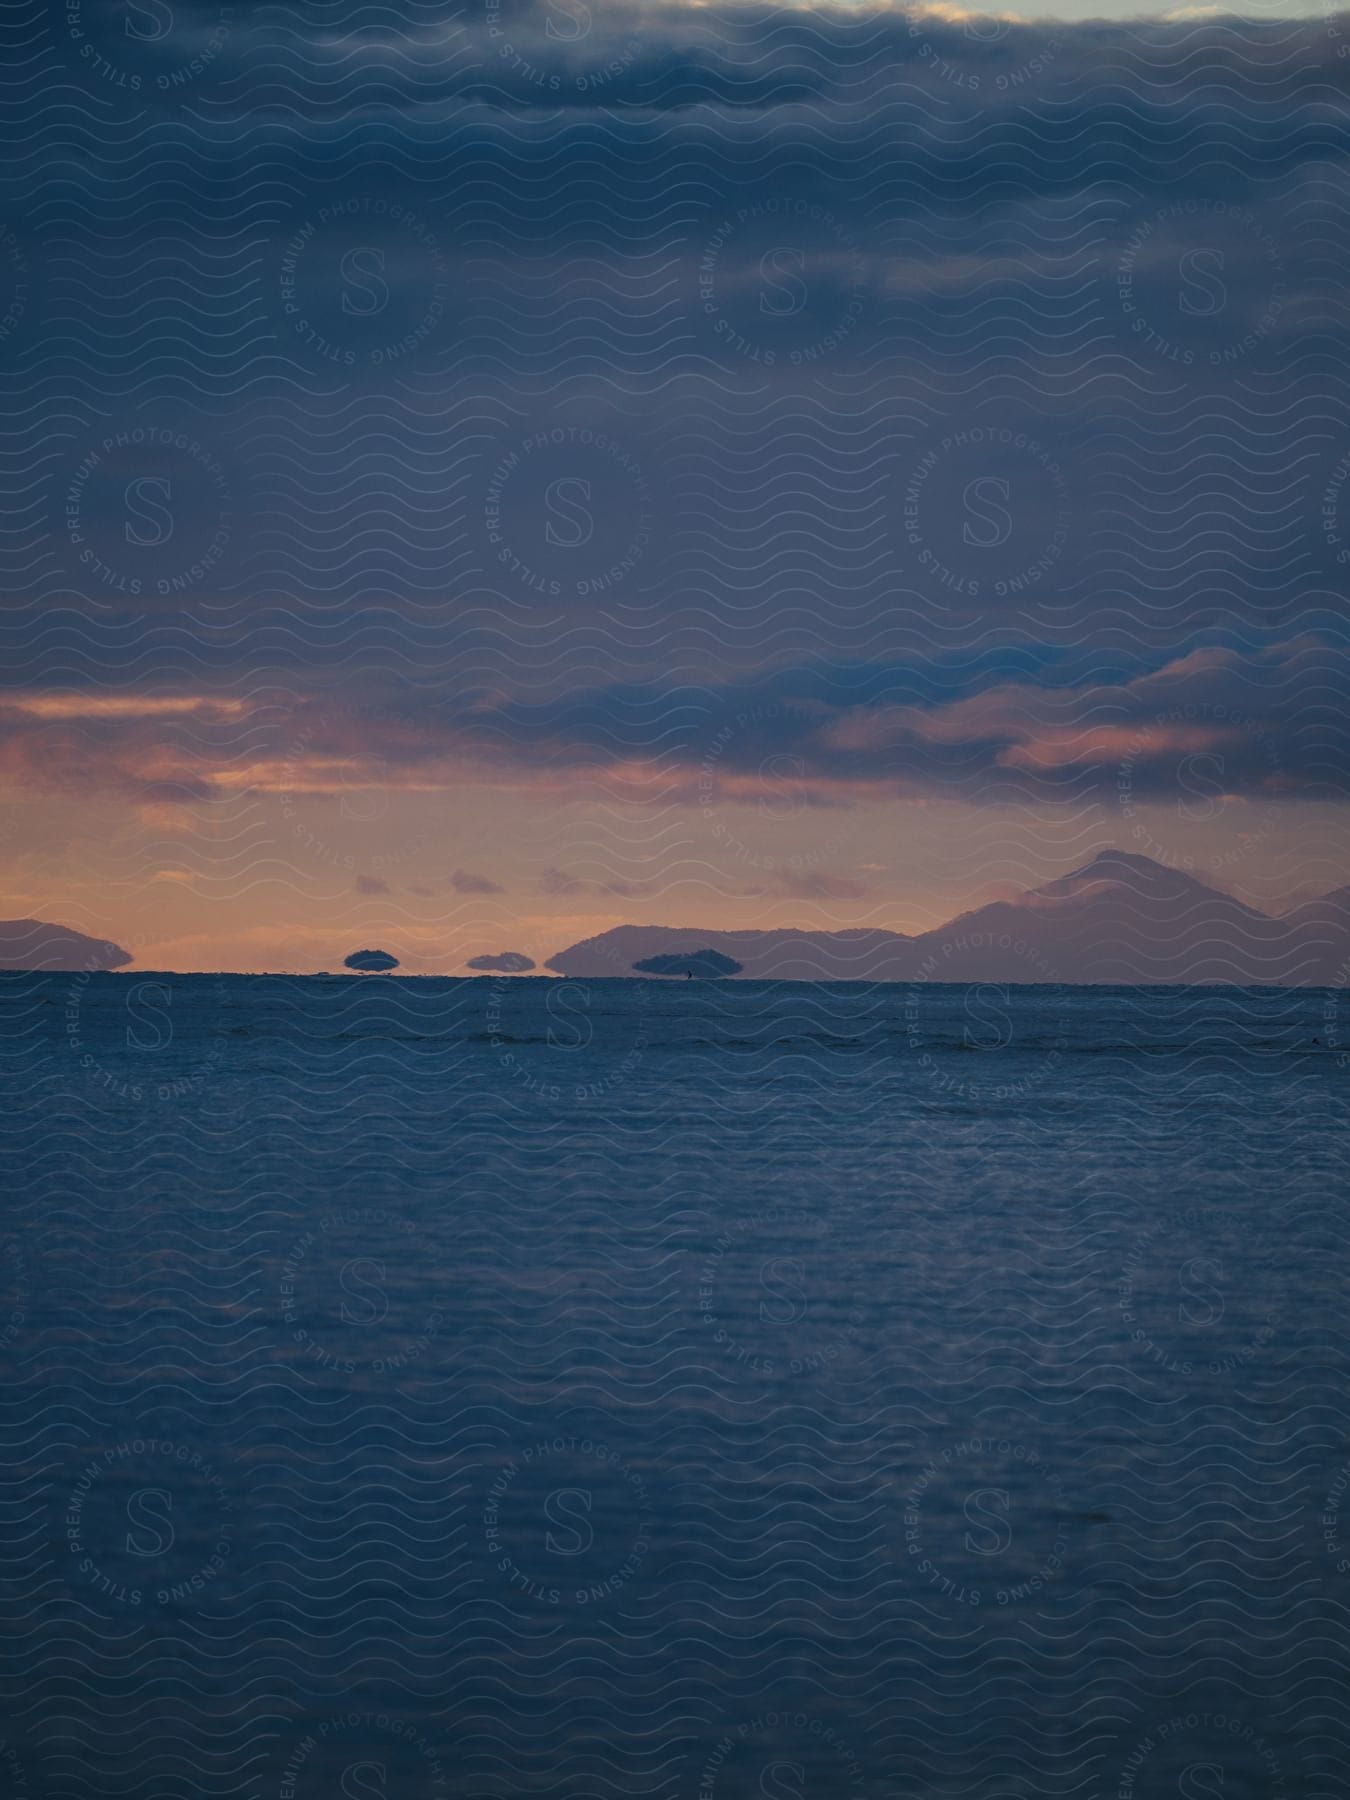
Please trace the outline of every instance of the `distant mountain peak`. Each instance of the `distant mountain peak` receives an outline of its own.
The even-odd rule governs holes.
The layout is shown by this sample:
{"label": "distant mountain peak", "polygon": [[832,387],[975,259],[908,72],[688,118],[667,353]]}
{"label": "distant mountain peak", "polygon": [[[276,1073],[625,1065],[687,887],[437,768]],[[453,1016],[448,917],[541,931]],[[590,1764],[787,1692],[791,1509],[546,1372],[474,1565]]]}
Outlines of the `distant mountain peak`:
{"label": "distant mountain peak", "polygon": [[1110,848],[1098,853],[1088,862],[1061,877],[1030,890],[1023,898],[1025,903],[1081,897],[1103,883],[1126,889],[1132,895],[1172,899],[1188,896],[1195,899],[1210,898],[1236,904],[1227,894],[1190,871],[1139,853]]}
{"label": "distant mountain peak", "polygon": [[121,968],[132,961],[132,954],[113,942],[93,938],[65,926],[34,919],[0,921],[0,969],[99,972]]}
{"label": "distant mountain peak", "polygon": [[1177,873],[1173,867],[1141,853],[1130,852],[1113,846],[1100,851],[1086,864],[1079,869],[1071,872],[1071,876],[1114,871],[1127,871],[1151,874]]}
{"label": "distant mountain peak", "polygon": [[1098,852],[1089,862],[1058,879],[1063,883],[1092,879],[1143,879],[1151,881],[1196,880],[1189,872],[1140,853],[1110,848]]}
{"label": "distant mountain peak", "polygon": [[548,968],[571,976],[625,973],[635,962],[714,948],[739,962],[749,979],[1082,983],[1196,983],[1325,985],[1350,955],[1350,921],[1334,896],[1288,920],[1276,920],[1189,872],[1137,852],[1108,848],[1068,874],[1015,898],[982,905],[914,938],[879,930],[843,932],[805,928],[765,931],[623,926],[551,956]]}

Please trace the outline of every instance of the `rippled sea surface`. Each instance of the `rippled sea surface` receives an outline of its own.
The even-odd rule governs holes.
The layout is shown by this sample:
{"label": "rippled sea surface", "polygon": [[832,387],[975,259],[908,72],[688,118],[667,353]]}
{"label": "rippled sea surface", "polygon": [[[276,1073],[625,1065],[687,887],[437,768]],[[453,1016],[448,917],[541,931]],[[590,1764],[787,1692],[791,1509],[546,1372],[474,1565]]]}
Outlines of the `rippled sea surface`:
{"label": "rippled sea surface", "polygon": [[0,976],[5,1222],[0,1334],[5,1596],[0,1793],[57,1797],[456,1800],[894,1796],[1343,1796],[1350,1759],[1350,1401],[1346,1381],[1346,1085],[1340,996],[1323,992],[50,975]]}

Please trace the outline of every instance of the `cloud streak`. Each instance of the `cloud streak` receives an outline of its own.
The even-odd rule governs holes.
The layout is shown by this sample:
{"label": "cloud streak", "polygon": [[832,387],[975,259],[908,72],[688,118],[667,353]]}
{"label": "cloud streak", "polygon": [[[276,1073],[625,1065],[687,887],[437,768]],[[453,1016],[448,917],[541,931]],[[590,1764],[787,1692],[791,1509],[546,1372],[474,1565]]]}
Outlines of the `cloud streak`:
{"label": "cloud streak", "polygon": [[[546,704],[510,701],[451,710],[440,704],[394,713],[375,703],[334,712],[324,698],[310,704],[326,720],[322,735],[292,724],[290,752],[283,757],[234,753],[269,730],[266,714],[231,708],[229,734],[165,734],[163,710],[153,702],[143,717],[129,699],[82,732],[54,726],[42,705],[0,705],[0,760],[33,783],[183,800],[248,791],[336,796],[360,791],[433,792],[452,783],[615,783],[626,792],[646,784],[692,806],[708,795],[733,804],[812,807],[848,803],[871,794],[984,802],[996,797],[1045,799],[1110,791],[1125,769],[1139,799],[1172,796],[1188,758],[1217,759],[1232,794],[1268,800],[1345,800],[1350,742],[1350,659],[1334,643],[1307,637],[1257,648],[1208,643],[1129,672],[1085,674],[1081,655],[1027,670],[1022,656],[912,666],[794,666],[757,680],[716,688],[619,686],[575,691]],[[458,868],[450,885],[465,896],[499,894],[501,885],[482,873]],[[540,887],[554,895],[581,892],[583,881],[554,866],[541,872]],[[179,717],[198,720],[210,707],[188,698]]]}

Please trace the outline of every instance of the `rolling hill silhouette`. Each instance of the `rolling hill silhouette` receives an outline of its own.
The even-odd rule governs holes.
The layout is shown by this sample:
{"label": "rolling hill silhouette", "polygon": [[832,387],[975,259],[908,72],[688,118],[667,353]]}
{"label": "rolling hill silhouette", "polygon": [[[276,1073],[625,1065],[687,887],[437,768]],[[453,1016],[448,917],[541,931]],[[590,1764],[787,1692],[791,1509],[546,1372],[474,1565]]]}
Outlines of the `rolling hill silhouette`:
{"label": "rolling hill silhouette", "polygon": [[912,936],[881,930],[713,931],[700,927],[621,926],[563,950],[545,965],[558,974],[599,978],[648,958],[714,947],[743,965],[742,979],[1111,983],[1338,985],[1350,969],[1350,888],[1299,907],[1283,918],[1273,918],[1185,873],[1140,855],[1108,849],[1075,871],[1020,896],[975,909],[930,932]]}
{"label": "rolling hill silhouette", "polygon": [[[909,981],[1344,986],[1350,978],[1350,886],[1300,904],[1281,917],[1267,915],[1189,874],[1136,854],[1108,849],[1068,875],[1030,890],[1015,900],[995,902],[960,915],[935,930],[912,936],[876,928],[831,931],[807,928],[719,931],[703,927],[619,926],[556,953],[544,966],[555,974],[603,979],[628,974],[638,962],[682,967],[700,953],[714,952],[739,966],[726,979]],[[133,959],[122,947],[58,925],[31,919],[0,922],[0,970],[101,971],[121,969]]]}
{"label": "rolling hill silhouette", "polygon": [[0,970],[105,971],[120,968],[131,962],[132,954],[111,941],[92,938],[72,929],[43,921],[28,919],[0,921]]}

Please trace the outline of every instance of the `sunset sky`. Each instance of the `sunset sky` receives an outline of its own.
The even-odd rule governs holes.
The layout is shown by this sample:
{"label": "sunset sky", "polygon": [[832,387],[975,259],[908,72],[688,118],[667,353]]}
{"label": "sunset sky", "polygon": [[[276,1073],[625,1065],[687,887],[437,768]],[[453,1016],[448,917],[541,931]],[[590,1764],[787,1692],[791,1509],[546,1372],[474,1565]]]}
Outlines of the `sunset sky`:
{"label": "sunset sky", "polygon": [[945,9],[473,4],[350,11],[341,29],[206,5],[51,12],[0,204],[0,352],[6,396],[0,916],[54,920],[125,945],[141,968],[323,969],[374,943],[414,970],[456,971],[485,951],[545,956],[616,923],[929,927],[972,905],[1055,877],[1112,844],[1187,866],[1268,911],[1350,883],[1346,813],[1350,476],[1345,285],[1348,21],[1266,6],[1245,23],[1193,6],[1162,20],[1066,5],[1037,25]]}

